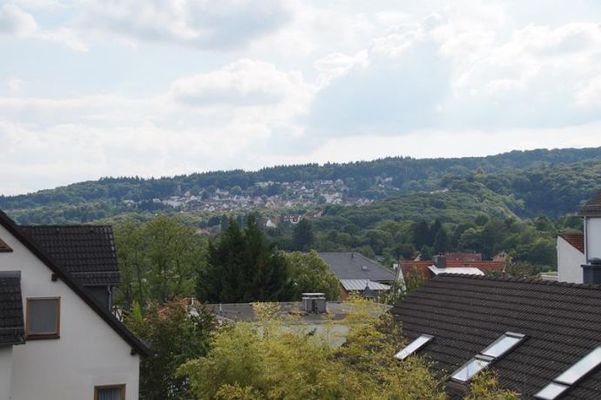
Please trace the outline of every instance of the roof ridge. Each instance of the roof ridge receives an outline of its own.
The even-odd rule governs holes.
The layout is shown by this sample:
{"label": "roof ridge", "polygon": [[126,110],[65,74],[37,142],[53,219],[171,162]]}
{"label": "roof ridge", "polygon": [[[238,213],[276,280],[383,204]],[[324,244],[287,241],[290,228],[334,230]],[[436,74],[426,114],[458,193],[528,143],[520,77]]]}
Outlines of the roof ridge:
{"label": "roof ridge", "polygon": [[601,284],[583,284],[567,282],[551,281],[533,278],[523,277],[497,276],[483,276],[467,274],[456,274],[442,273],[432,278],[434,280],[444,278],[466,278],[471,279],[504,282],[513,282],[533,284],[544,286],[571,287],[570,288],[601,290]]}

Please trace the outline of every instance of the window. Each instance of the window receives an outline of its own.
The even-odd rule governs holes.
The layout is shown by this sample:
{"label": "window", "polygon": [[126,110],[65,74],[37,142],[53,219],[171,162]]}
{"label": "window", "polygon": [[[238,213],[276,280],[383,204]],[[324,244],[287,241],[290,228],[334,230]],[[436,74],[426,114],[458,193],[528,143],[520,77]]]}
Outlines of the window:
{"label": "window", "polygon": [[94,389],[94,400],[125,400],[125,384],[117,385],[96,386]]}
{"label": "window", "polygon": [[524,339],[524,335],[522,334],[507,332],[480,353],[490,357],[497,358],[501,356],[510,350]]}
{"label": "window", "polygon": [[423,334],[414,340],[403,349],[394,356],[398,359],[403,360],[421,348],[433,339],[433,336]]}
{"label": "window", "polygon": [[27,305],[26,335],[28,339],[41,339],[58,338],[60,334],[60,298],[27,298]]}
{"label": "window", "polygon": [[554,400],[583,377],[601,364],[601,346],[596,348],[565,371],[546,386],[535,395],[535,398],[546,400]]}
{"label": "window", "polygon": [[456,381],[463,383],[467,382],[475,375],[512,349],[525,339],[525,335],[518,333],[506,332],[478,354],[453,373],[451,378]]}
{"label": "window", "polygon": [[494,358],[481,355],[477,355],[461,367],[452,375],[452,379],[463,383],[467,382],[475,375],[482,370],[490,365]]}

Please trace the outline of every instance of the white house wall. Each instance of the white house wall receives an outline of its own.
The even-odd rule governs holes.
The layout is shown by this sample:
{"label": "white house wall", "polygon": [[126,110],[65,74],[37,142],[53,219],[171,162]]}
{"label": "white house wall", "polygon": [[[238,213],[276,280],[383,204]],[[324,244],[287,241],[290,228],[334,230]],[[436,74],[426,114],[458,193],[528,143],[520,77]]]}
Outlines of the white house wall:
{"label": "white house wall", "polygon": [[583,274],[581,265],[585,264],[585,258],[584,254],[574,247],[564,239],[558,236],[557,241],[558,271],[558,280],[562,282],[579,283],[583,283]]}
{"label": "white house wall", "polygon": [[10,400],[11,381],[12,359],[12,346],[8,346],[6,347],[0,347],[0,400]]}
{"label": "white house wall", "polygon": [[601,258],[601,218],[585,218],[585,235],[586,239],[585,250],[588,260],[595,258]]}
{"label": "white house wall", "polygon": [[61,297],[60,324],[60,339],[50,340],[32,340],[13,349],[12,382],[12,400],[31,400],[35,399],[56,400],[94,400],[94,385],[126,384],[126,400],[138,400],[139,356],[130,354],[131,347],[74,292],[61,280],[51,282],[51,270],[0,225],[0,237],[13,249],[13,253],[0,253],[0,271],[21,271],[21,288],[25,311],[27,297]]}

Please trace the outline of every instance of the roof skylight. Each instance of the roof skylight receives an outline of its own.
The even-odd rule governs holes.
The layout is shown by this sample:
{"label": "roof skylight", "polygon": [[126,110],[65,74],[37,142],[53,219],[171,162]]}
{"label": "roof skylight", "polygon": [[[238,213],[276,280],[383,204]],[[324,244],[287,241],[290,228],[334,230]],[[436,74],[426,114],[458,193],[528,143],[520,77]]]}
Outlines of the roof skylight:
{"label": "roof skylight", "polygon": [[471,378],[483,369],[487,367],[498,358],[502,356],[515,347],[522,341],[525,339],[525,335],[518,333],[506,332],[483,350],[477,355],[454,372],[451,378],[462,383],[468,382]]}
{"label": "roof skylight", "polygon": [[497,358],[501,356],[510,350],[518,344],[526,337],[522,334],[507,332],[499,338],[489,346],[481,352],[481,354],[495,358]]}
{"label": "roof skylight", "polygon": [[452,379],[463,383],[469,381],[472,377],[485,368],[489,366],[492,361],[494,361],[494,358],[485,356],[479,354],[470,360],[461,367],[452,375]]}
{"label": "roof skylight", "polygon": [[430,335],[422,334],[417,338],[410,343],[403,349],[394,356],[398,359],[403,360],[421,348],[433,339],[434,337]]}
{"label": "roof skylight", "polygon": [[548,400],[554,400],[583,377],[601,364],[601,345],[592,351],[566,370],[536,394],[535,397],[539,399]]}

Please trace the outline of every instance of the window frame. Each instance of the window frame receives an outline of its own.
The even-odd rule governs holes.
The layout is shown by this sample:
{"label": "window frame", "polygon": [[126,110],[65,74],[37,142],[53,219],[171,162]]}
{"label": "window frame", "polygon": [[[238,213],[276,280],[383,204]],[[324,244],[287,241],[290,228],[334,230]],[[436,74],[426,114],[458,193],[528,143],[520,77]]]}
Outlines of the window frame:
{"label": "window frame", "polygon": [[397,360],[402,361],[414,354],[425,346],[433,340],[434,336],[426,334],[422,334],[409,343],[402,349],[398,352],[394,356]]}
{"label": "window frame", "polygon": [[[25,334],[27,340],[36,340],[55,339],[59,339],[60,337],[61,297],[28,297],[26,300],[26,311]],[[31,320],[32,315],[31,310],[31,303],[37,301],[56,301],[56,316],[55,320],[56,326],[56,332],[46,332],[40,333],[30,332]]]}
{"label": "window frame", "polygon": [[121,393],[120,400],[126,400],[126,384],[112,384],[110,385],[100,385],[94,386],[94,400],[99,400],[99,391],[103,390],[112,389],[120,389]]}

